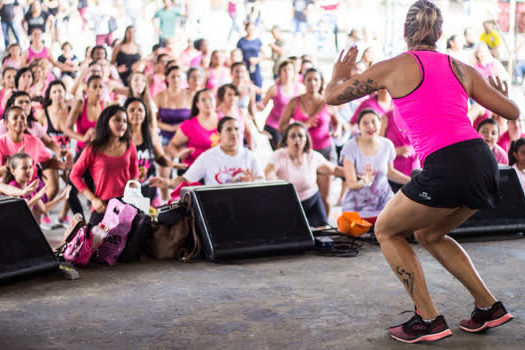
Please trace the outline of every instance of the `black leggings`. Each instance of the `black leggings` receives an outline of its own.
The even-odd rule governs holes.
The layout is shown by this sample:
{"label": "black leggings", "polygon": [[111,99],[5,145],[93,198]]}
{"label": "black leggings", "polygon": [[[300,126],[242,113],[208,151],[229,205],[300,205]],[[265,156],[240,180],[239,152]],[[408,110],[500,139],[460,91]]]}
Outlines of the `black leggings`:
{"label": "black leggings", "polygon": [[269,140],[272,148],[274,151],[277,148],[281,138],[281,136],[278,130],[268,125],[264,125],[264,130],[268,132],[272,137],[273,138]]}
{"label": "black leggings", "polygon": [[315,195],[301,202],[304,211],[309,223],[310,227],[317,227],[324,226],[328,225],[328,220],[326,212],[319,191]]}
{"label": "black leggings", "polygon": [[[83,208],[78,196],[78,190],[73,184],[70,177],[67,183],[71,185],[70,193],[67,201],[71,209],[74,214],[80,213],[81,215],[85,217],[84,215]],[[82,178],[90,190],[94,192],[95,187],[94,182],[89,170],[85,170],[87,171],[82,175]],[[76,162],[80,156],[81,152],[78,152],[74,160]]]}

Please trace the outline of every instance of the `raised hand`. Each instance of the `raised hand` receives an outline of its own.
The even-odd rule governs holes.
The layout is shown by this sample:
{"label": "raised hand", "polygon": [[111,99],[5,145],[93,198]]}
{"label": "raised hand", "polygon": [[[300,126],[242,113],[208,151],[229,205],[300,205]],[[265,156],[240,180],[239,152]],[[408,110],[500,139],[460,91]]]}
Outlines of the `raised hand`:
{"label": "raised hand", "polygon": [[358,53],[358,50],[356,46],[352,46],[345,54],[343,49],[339,55],[336,62],[334,65],[332,73],[332,81],[341,80],[348,80],[351,76],[351,72],[354,65],[355,65]]}
{"label": "raised hand", "polygon": [[39,183],[39,181],[40,180],[36,179],[24,187],[22,195],[25,196],[32,194],[38,187]]}
{"label": "raised hand", "polygon": [[498,76],[495,77],[495,80],[493,76],[489,76],[488,79],[490,85],[495,89],[505,96],[508,97],[508,85],[506,81],[502,82]]}
{"label": "raised hand", "polygon": [[148,182],[149,185],[154,187],[165,188],[163,189],[168,188],[168,181],[164,178],[157,176],[153,176],[155,177],[150,178]]}
{"label": "raised hand", "polygon": [[364,169],[364,173],[361,177],[362,182],[363,180],[364,186],[370,186],[373,182],[377,173],[377,170],[373,170],[371,164],[367,164]]}
{"label": "raised hand", "polygon": [[178,158],[182,160],[189,156],[190,155],[195,151],[195,148],[189,147],[191,148],[186,148],[179,152],[178,154]]}

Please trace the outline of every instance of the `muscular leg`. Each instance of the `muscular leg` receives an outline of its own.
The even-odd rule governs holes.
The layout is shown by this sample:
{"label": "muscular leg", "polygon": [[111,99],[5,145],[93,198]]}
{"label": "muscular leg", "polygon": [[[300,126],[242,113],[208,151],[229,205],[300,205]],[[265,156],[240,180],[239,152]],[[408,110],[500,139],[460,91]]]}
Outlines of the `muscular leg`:
{"label": "muscular leg", "polygon": [[52,200],[57,194],[59,189],[59,182],[58,173],[57,169],[44,169],[42,174],[46,177],[44,181],[47,187],[46,192],[46,193],[48,200]]}
{"label": "muscular leg", "polygon": [[405,239],[408,234],[422,229],[426,227],[438,225],[458,209],[438,208],[429,207],[412,201],[399,191],[380,214],[375,226],[375,233],[384,255],[395,274],[404,285],[418,310],[424,319],[432,319],[438,316],[439,314],[429,294],[420,262],[409,244]]}
{"label": "muscular leg", "polygon": [[324,205],[327,216],[329,216],[330,210],[331,208],[329,200],[330,191],[332,176],[328,175],[317,174],[317,182],[319,189],[319,190],[323,204]]}
{"label": "muscular leg", "polygon": [[[159,175],[164,178],[170,178],[171,172],[174,169],[165,167],[159,166]],[[168,189],[161,189],[160,191],[161,195],[161,199],[166,202],[169,198],[169,193]],[[164,149],[166,156],[170,158],[171,159],[173,159],[173,155],[171,150],[170,147],[165,146]]]}
{"label": "muscular leg", "polygon": [[445,235],[450,231],[466,220],[470,216],[476,211],[465,207],[459,209],[448,217],[442,223],[425,228],[416,232],[415,237],[427,250],[437,260],[468,289],[474,298],[475,304],[479,307],[490,307],[497,301],[488,289],[479,275],[465,250],[452,238]]}

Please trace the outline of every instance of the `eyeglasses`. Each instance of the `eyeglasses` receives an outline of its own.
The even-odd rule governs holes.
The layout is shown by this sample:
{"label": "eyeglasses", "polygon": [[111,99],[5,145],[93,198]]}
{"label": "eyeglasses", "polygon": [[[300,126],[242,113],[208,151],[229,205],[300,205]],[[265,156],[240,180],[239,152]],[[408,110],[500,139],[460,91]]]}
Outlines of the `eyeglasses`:
{"label": "eyeglasses", "polygon": [[288,135],[290,139],[294,139],[297,138],[301,139],[305,138],[305,134],[301,133],[291,133]]}

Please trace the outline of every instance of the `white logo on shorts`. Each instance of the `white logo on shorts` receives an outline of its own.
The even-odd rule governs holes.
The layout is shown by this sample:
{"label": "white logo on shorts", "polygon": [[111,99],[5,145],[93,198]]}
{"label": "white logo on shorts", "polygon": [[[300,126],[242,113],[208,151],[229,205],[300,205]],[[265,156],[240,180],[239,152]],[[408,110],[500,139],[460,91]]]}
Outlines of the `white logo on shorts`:
{"label": "white logo on shorts", "polygon": [[419,194],[420,197],[424,199],[429,201],[430,200],[432,199],[430,195],[426,192],[423,192]]}

